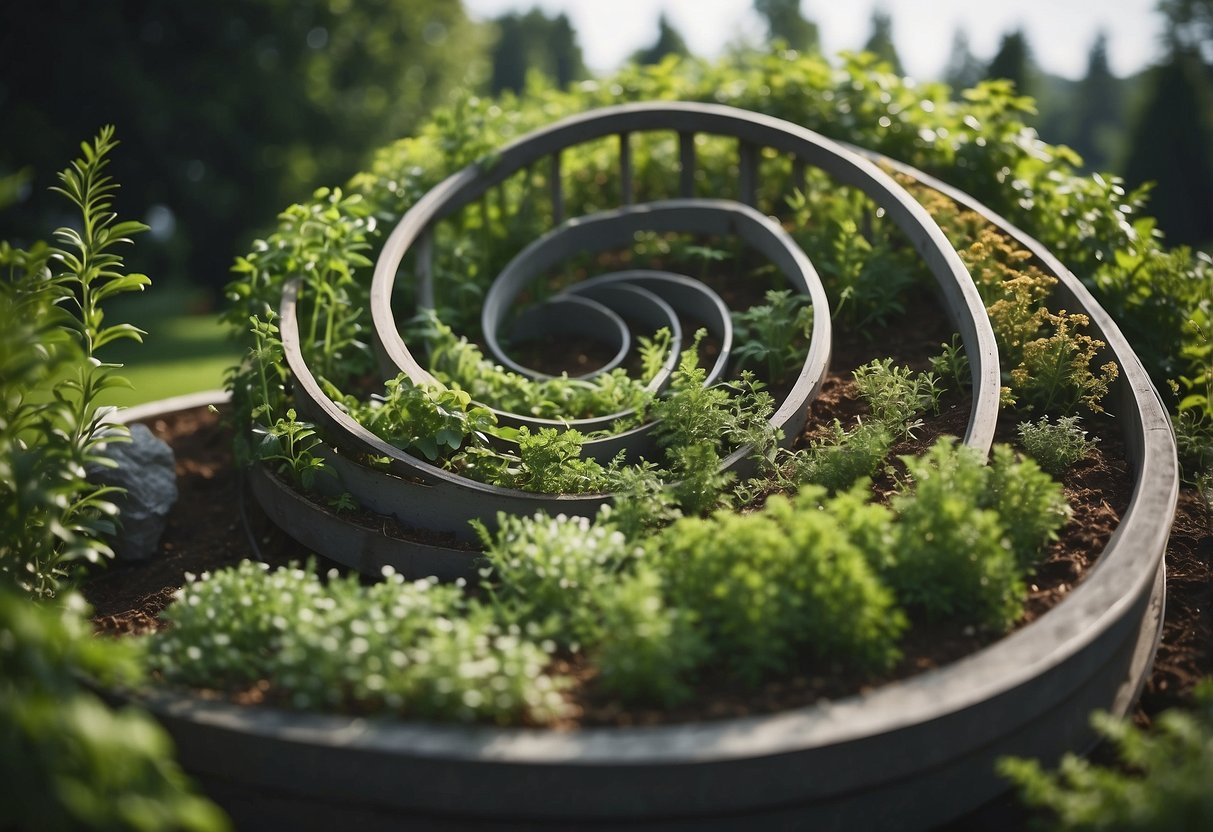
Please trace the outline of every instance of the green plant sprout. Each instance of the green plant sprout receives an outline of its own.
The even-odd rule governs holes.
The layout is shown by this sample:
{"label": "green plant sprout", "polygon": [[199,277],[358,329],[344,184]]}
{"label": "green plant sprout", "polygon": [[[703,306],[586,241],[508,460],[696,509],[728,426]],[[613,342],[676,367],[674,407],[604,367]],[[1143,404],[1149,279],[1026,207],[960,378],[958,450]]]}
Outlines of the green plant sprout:
{"label": "green plant sprout", "polygon": [[805,361],[812,329],[813,309],[807,296],[793,293],[789,290],[768,290],[765,296],[765,303],[751,307],[745,311],[733,314],[736,345],[733,352],[738,368],[753,365],[765,365],[769,384],[785,383],[790,372]]}
{"label": "green plant sprout", "polygon": [[1020,442],[1026,453],[1038,463],[1042,469],[1058,478],[1075,463],[1085,458],[1095,447],[1098,440],[1087,438],[1087,432],[1081,428],[1079,416],[1061,416],[1053,423],[1046,416],[1035,422],[1027,421],[1020,423],[1017,427]]}

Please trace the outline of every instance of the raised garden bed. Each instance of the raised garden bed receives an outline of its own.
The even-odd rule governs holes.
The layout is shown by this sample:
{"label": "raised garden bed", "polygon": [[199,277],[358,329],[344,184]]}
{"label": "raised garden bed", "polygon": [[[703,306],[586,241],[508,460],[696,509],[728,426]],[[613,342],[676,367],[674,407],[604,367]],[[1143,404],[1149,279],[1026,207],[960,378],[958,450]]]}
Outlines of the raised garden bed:
{"label": "raised garden bed", "polygon": [[[387,828],[402,824],[519,826],[614,825],[923,828],[957,817],[1001,792],[992,762],[1006,753],[1050,759],[1091,742],[1084,715],[1098,707],[1125,714],[1141,688],[1157,645],[1164,600],[1163,552],[1179,486],[1169,420],[1145,372],[1118,330],[1073,276],[1035,242],[968,198],[903,166],[900,172],[949,195],[1021,244],[1059,282],[1054,295],[1069,309],[1083,311],[1121,373],[1106,404],[1125,451],[1130,493],[1115,532],[1076,586],[1064,579],[1042,589],[1030,623],[960,659],[876,687],[859,679],[858,691],[810,691],[808,704],[790,705],[774,694],[774,710],[716,719],[697,711],[675,724],[548,729],[472,727],[299,713],[158,689],[136,695],[174,733],[185,767],[203,778],[241,820],[308,827],[337,809],[343,820]],[[721,134],[738,138],[743,200],[753,187],[757,147],[773,147],[867,192],[908,237],[937,281],[951,328],[960,333],[970,360],[973,393],[963,427],[965,443],[985,453],[998,430],[999,360],[984,308],[956,252],[927,212],[878,165],[795,125],[723,107],[665,103],[619,107],[575,117],[510,145],[489,168],[472,167],[451,177],[407,213],[381,252],[371,295],[376,335],[385,361],[418,381],[430,376],[400,339],[391,310],[391,287],[408,246],[420,239],[420,297],[431,296],[428,229],[441,216],[473,201],[518,169],[582,141],[659,129]],[[473,482],[394,448],[355,422],[312,375],[298,342],[293,287],[285,293],[281,326],[297,404],[319,427],[348,467],[341,486],[402,525],[455,535],[470,516],[489,520],[493,511],[591,514],[609,495],[539,496]],[[475,554],[453,540],[394,539],[285,488],[266,472],[254,472],[250,488],[272,520],[313,549],[368,574],[386,563],[413,575],[470,576]],[[783,243],[763,253],[779,264],[793,286],[808,293],[818,314],[803,369],[770,419],[794,442],[818,392],[842,382],[828,380],[829,314],[808,260]],[[686,230],[686,212],[703,211],[705,217],[750,217],[744,206],[691,200],[623,209],[600,220],[633,235],[647,211],[659,230]],[[548,245],[584,250],[588,241],[559,231],[531,250],[541,271]],[[358,453],[389,459],[389,472],[357,464]],[[499,314],[486,302],[484,333],[490,344]],[[683,171],[693,170],[693,154],[684,140]],[[745,460],[739,449],[723,461],[727,468]],[[932,665],[930,650],[910,662]]]}

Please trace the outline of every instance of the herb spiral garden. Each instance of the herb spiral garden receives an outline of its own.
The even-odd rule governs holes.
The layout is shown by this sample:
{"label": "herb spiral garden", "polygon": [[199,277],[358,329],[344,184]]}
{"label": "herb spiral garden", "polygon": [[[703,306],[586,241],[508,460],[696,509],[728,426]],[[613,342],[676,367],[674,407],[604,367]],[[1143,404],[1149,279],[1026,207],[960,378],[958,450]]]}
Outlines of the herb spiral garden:
{"label": "herb spiral garden", "polygon": [[[237,262],[229,320],[249,343],[248,359],[230,375],[230,415],[252,543],[319,556],[278,567],[255,559],[188,578],[147,640],[146,661],[158,683],[131,695],[171,730],[182,761],[236,817],[307,825],[330,810],[369,824],[564,825],[926,827],[960,816],[1005,790],[994,763],[1007,754],[1050,759],[1093,742],[1085,715],[1097,707],[1123,714],[1137,695],[1156,648],[1163,605],[1162,558],[1179,482],[1171,422],[1141,362],[1108,314],[1050,249],[968,194],[917,169],[928,168],[1001,206],[1052,243],[1069,240],[1066,218],[1048,214],[1048,176],[1031,195],[1010,175],[1049,152],[1015,121],[1014,101],[987,85],[958,105],[858,63],[823,75],[815,61],[780,65],[787,87],[636,74],[524,106],[466,98],[378,157],[370,172],[281,214],[279,229]],[[1076,201],[1112,198],[1071,175]],[[1099,507],[1112,518],[1101,531],[1084,525]],[[804,100],[786,75],[808,71]]]}

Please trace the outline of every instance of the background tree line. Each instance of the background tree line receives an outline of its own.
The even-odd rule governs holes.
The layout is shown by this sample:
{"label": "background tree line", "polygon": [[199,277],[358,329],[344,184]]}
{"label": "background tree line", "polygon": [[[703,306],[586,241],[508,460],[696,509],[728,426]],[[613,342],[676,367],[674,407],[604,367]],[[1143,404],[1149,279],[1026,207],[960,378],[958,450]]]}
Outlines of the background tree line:
{"label": "background tree line", "polygon": [[[522,92],[532,72],[565,86],[588,75],[576,33],[567,16],[534,9],[479,24],[469,19],[460,3],[443,0],[219,0],[204,4],[127,0],[103,3],[63,0],[57,4],[10,3],[0,11],[0,202],[16,203],[0,214],[0,238],[27,240],[59,222],[53,202],[43,197],[56,164],[101,123],[116,122],[126,146],[114,173],[124,183],[123,210],[145,212],[158,244],[142,246],[134,265],[163,279],[180,278],[216,288],[226,282],[232,257],[273,220],[275,213],[320,185],[342,182],[365,163],[371,150],[412,131],[423,115],[456,88]],[[985,78],[1006,77],[1038,101],[1037,129],[1045,140],[1074,147],[1090,169],[1122,173],[1131,185],[1156,180],[1152,208],[1171,243],[1213,245],[1213,0],[1161,0],[1167,23],[1164,56],[1160,64],[1128,79],[1112,75],[1102,33],[1090,46],[1086,76],[1075,82],[1045,73],[1035,64],[1024,32],[1008,32],[988,62],[973,56],[964,30],[956,31],[943,79],[959,91]],[[818,30],[799,0],[753,0],[769,41],[812,52],[820,48]],[[691,53],[675,26],[662,14],[652,43],[631,58],[644,65]],[[864,46],[900,73],[892,16],[877,8]]]}

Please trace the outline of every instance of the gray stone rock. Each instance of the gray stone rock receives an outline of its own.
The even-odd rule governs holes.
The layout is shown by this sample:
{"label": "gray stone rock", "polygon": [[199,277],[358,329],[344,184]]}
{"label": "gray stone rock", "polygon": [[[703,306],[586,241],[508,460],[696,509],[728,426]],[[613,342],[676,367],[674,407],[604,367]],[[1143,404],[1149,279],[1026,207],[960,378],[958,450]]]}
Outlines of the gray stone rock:
{"label": "gray stone rock", "polygon": [[131,442],[108,442],[102,454],[118,463],[116,468],[93,466],[88,471],[89,480],[98,484],[117,486],[126,490],[126,494],[112,498],[120,512],[120,528],[111,544],[118,559],[140,560],[149,558],[156,553],[160,539],[166,526],[168,513],[178,498],[174,455],[169,445],[154,436],[147,426],[133,423],[130,427]]}

